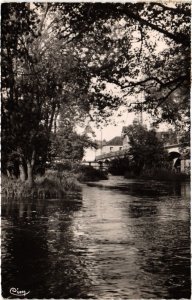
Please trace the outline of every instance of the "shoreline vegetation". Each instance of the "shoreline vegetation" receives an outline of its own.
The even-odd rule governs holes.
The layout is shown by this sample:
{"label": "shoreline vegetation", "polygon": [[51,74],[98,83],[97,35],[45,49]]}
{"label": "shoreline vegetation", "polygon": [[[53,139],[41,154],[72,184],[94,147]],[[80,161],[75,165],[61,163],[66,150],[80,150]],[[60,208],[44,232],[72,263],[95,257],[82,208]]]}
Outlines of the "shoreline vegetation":
{"label": "shoreline vegetation", "polygon": [[165,181],[190,181],[190,176],[189,174],[181,173],[177,173],[174,171],[166,169],[153,169],[151,170],[147,170],[143,171],[139,176],[133,174],[135,173],[129,172],[130,171],[125,172],[124,177],[127,179],[134,179],[132,178],[148,180]]}
{"label": "shoreline vegetation", "polygon": [[62,198],[67,195],[77,194],[82,190],[74,174],[70,172],[62,172],[47,170],[43,176],[36,176],[34,182],[33,187],[29,186],[27,181],[24,183],[17,179],[10,179],[6,176],[2,176],[2,196],[6,198],[10,198],[10,197],[18,199],[19,197],[28,198],[30,197],[35,198],[50,199],[48,198],[58,199]]}
{"label": "shoreline vegetation", "polygon": [[[66,197],[77,197],[81,192],[81,184],[84,183],[102,180],[108,180],[108,175],[106,171],[98,170],[90,166],[79,166],[74,169],[66,170],[47,170],[44,175],[40,176],[41,175],[36,176],[33,187],[30,187],[27,182],[24,183],[19,180],[21,179],[12,178],[12,179],[2,174],[1,186],[2,184],[2,189],[1,194],[3,198],[13,198],[15,199],[22,198],[57,199],[62,199]],[[136,175],[132,172],[128,171],[123,174],[117,174],[129,179],[142,179],[146,180],[169,181],[190,181],[190,174],[176,173],[170,170],[162,169],[154,169],[150,170],[143,171],[140,175]]]}
{"label": "shoreline vegetation", "polygon": [[82,183],[87,183],[85,182],[92,181],[107,180],[108,178],[108,173],[99,169],[95,169],[91,166],[87,166],[83,165],[85,166],[80,166],[77,177],[78,181]]}
{"label": "shoreline vegetation", "polygon": [[33,187],[30,187],[27,181],[24,183],[18,178],[10,178],[2,174],[1,183],[2,188],[1,190],[1,194],[3,198],[12,198],[17,199],[21,197],[24,198],[28,198],[53,199],[61,199],[67,196],[78,196],[81,191],[81,184],[90,181],[108,180],[107,173],[100,170],[96,170],[90,166],[81,166],[74,170],[67,170],[63,171],[59,170],[47,170],[44,175],[40,176],[40,175],[36,176],[34,182]]}

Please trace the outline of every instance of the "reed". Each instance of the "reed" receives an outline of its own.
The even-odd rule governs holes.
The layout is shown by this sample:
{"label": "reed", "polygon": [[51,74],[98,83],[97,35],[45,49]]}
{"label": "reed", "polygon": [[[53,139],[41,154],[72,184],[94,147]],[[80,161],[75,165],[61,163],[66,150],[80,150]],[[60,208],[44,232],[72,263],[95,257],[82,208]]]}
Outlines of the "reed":
{"label": "reed", "polygon": [[28,186],[27,182],[23,183],[17,179],[10,179],[6,176],[2,176],[2,196],[9,198],[20,198],[18,197],[27,198],[31,197],[34,198],[60,198],[64,197],[67,193],[78,193],[81,189],[79,185],[75,176],[70,172],[47,171],[44,176],[36,176],[34,184],[32,188]]}

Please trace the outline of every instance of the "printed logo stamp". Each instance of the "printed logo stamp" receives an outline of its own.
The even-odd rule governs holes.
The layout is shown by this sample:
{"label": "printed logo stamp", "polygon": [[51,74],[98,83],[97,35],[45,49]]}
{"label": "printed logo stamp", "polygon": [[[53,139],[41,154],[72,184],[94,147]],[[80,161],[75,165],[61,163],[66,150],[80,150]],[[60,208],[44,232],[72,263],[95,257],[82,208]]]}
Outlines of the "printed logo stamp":
{"label": "printed logo stamp", "polygon": [[19,290],[18,288],[11,287],[13,288],[10,288],[10,294],[16,296],[20,297],[25,296],[31,292],[29,291],[27,291],[27,292],[23,290]]}

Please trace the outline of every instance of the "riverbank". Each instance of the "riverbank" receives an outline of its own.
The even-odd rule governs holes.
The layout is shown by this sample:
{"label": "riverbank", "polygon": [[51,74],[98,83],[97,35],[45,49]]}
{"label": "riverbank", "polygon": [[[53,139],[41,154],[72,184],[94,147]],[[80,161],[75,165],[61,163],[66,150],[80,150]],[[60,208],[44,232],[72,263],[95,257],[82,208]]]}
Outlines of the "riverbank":
{"label": "riverbank", "polygon": [[61,198],[70,193],[74,193],[75,194],[81,191],[81,188],[74,174],[70,172],[47,171],[44,176],[37,176],[34,181],[34,184],[32,188],[28,185],[27,181],[22,183],[19,179],[10,179],[6,176],[2,176],[2,196],[8,198],[12,197],[13,198],[17,198],[21,197],[26,198],[30,197],[35,198]]}
{"label": "riverbank", "polygon": [[43,176],[36,176],[34,181],[33,188],[29,187],[28,182],[22,182],[18,179],[11,179],[6,176],[2,175],[2,197],[9,198],[16,198],[16,199],[21,197],[26,198],[32,197],[33,198],[41,198],[46,199],[50,198],[55,199],[63,198],[67,195],[77,195],[81,190],[81,183],[92,181],[96,181],[108,179],[107,175],[104,171],[96,170],[89,166],[82,166],[77,170],[60,171],[56,170],[47,170]]}
{"label": "riverbank", "polygon": [[186,181],[190,181],[190,176],[189,174],[181,173],[177,173],[170,170],[162,169],[159,169],[155,170],[148,170],[144,171],[139,175],[138,176],[134,174],[131,172],[126,172],[123,176],[127,179],[139,179],[148,180],[167,181],[177,182],[179,181],[181,182]]}

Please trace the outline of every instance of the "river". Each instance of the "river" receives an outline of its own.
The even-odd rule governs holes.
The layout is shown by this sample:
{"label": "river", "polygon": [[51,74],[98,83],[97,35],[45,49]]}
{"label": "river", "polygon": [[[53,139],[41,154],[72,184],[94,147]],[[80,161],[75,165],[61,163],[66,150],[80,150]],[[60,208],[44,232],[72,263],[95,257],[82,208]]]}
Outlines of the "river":
{"label": "river", "polygon": [[4,298],[16,298],[9,293],[11,288],[28,293],[25,298],[45,298],[66,299],[70,298],[97,299],[147,299],[151,298],[160,299],[170,299],[190,298],[190,188],[189,183],[162,183],[154,181],[137,181],[111,176],[109,180],[82,186],[82,197],[70,198],[62,200],[41,200],[37,199],[12,201],[2,201],[2,292]]}

